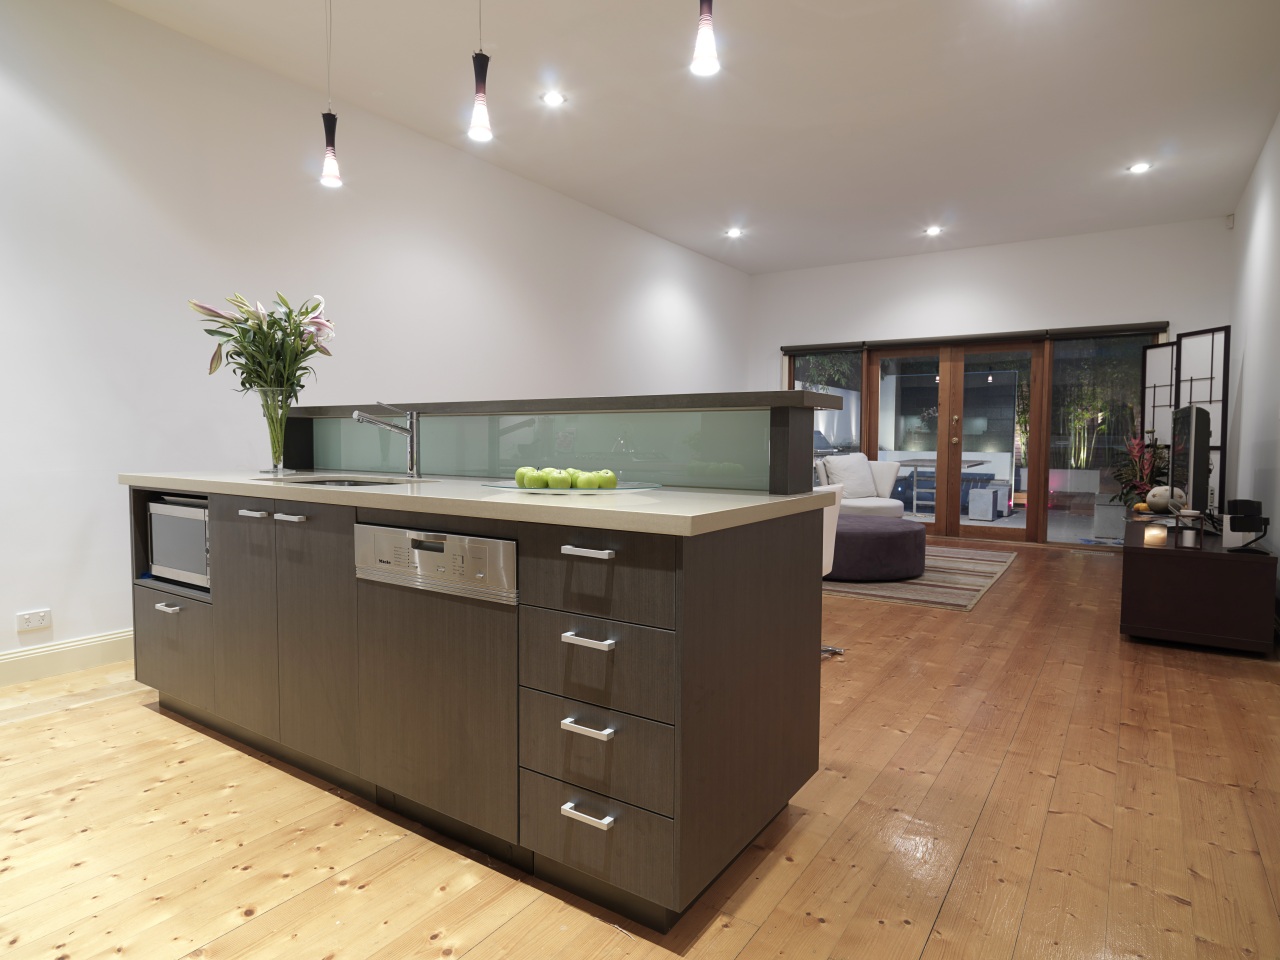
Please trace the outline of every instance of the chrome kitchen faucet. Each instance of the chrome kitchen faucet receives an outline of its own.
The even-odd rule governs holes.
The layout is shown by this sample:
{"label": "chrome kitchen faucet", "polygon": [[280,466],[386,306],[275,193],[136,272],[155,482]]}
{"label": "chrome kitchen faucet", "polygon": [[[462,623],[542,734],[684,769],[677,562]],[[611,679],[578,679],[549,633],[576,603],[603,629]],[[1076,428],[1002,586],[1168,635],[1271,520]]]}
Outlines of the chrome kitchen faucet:
{"label": "chrome kitchen faucet", "polygon": [[366,423],[405,436],[407,440],[407,476],[416,479],[420,477],[417,459],[417,432],[419,414],[415,411],[406,411],[380,401],[375,402],[380,406],[407,417],[407,426],[402,426],[372,416],[357,410],[353,412],[353,419],[360,423]]}

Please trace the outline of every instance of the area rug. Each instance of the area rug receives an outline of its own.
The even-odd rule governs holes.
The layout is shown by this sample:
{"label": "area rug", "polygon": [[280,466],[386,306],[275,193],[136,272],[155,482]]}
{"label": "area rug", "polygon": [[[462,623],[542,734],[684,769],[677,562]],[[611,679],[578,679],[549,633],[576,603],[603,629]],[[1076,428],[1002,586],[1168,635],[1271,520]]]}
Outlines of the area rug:
{"label": "area rug", "polygon": [[823,592],[829,595],[922,605],[961,611],[971,610],[1018,556],[1013,552],[996,551],[926,545],[925,574],[913,580],[886,582],[849,582],[823,581]]}

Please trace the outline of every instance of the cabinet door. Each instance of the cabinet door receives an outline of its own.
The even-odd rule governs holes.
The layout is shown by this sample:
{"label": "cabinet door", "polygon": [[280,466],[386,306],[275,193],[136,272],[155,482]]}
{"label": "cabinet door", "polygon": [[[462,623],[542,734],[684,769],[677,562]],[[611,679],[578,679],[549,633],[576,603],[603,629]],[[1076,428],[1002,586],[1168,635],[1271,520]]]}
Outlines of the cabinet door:
{"label": "cabinet door", "polygon": [[133,593],[135,668],[137,680],[163,693],[203,709],[212,709],[214,704],[213,657],[213,624],[210,604],[135,585]]}
{"label": "cabinet door", "polygon": [[277,500],[275,517],[276,580],[280,675],[280,742],[349,772],[357,770],[358,730],[358,661],[356,641],[356,583],[354,567],[354,507]]}
{"label": "cabinet door", "polygon": [[217,640],[214,653],[216,697],[215,713],[234,723],[275,740],[279,740],[279,676],[276,601],[274,500],[214,495],[210,497],[210,581]]}
{"label": "cabinet door", "polygon": [[360,646],[361,776],[400,795],[510,842],[517,841],[517,607],[362,580],[357,587]]}

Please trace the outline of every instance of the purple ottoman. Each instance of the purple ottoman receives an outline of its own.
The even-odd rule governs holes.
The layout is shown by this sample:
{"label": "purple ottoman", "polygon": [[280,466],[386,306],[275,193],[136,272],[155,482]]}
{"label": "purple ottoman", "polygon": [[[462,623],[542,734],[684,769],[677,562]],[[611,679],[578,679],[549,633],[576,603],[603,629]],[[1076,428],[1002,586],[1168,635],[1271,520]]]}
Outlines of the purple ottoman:
{"label": "purple ottoman", "polygon": [[883,581],[913,579],[924,573],[926,533],[922,524],[903,519],[869,516],[841,515],[837,524],[833,569],[825,579],[843,581]]}

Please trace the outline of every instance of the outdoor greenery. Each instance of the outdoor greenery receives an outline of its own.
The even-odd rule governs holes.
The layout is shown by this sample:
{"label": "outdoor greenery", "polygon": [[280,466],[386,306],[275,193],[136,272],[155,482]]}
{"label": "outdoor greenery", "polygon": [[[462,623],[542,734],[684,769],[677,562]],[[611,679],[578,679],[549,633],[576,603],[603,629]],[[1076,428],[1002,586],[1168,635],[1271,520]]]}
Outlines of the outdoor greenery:
{"label": "outdoor greenery", "polygon": [[862,352],[858,350],[796,355],[793,359],[793,374],[795,382],[805,384],[808,388],[824,392],[831,388],[860,391],[862,375]]}
{"label": "outdoor greenery", "polygon": [[1150,334],[1057,341],[1054,345],[1051,466],[1059,468],[1090,469],[1107,466],[1136,430],[1141,393],[1142,347],[1152,342]]}

